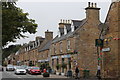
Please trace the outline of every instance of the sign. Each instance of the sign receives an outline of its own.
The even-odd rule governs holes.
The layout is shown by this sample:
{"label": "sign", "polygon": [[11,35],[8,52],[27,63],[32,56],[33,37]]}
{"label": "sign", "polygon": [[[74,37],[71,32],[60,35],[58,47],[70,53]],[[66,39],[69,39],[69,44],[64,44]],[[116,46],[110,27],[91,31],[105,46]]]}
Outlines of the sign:
{"label": "sign", "polygon": [[101,60],[101,58],[98,58],[98,60]]}
{"label": "sign", "polygon": [[53,56],[52,59],[57,59],[59,57],[57,56]]}
{"label": "sign", "polygon": [[63,55],[60,57],[65,58],[70,58],[72,56],[70,55]]}
{"label": "sign", "polygon": [[95,42],[95,46],[98,46],[96,47],[101,46],[99,47],[103,46],[103,40],[101,39],[96,39]]}
{"label": "sign", "polygon": [[103,47],[102,52],[105,52],[110,51],[110,48],[104,48]]}

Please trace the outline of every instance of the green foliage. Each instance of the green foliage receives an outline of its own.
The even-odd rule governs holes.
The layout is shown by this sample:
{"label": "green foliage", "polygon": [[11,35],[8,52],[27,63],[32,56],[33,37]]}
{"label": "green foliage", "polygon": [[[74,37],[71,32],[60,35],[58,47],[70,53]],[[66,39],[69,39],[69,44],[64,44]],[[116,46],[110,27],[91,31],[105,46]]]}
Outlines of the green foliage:
{"label": "green foliage", "polygon": [[61,66],[62,65],[58,64],[56,66],[57,70],[59,70]]}
{"label": "green foliage", "polygon": [[21,45],[13,45],[9,46],[9,47],[2,50],[2,54],[3,52],[2,56],[3,62],[4,60],[4,59],[10,55],[10,54],[15,53],[21,48]]}
{"label": "green foliage", "polygon": [[17,38],[18,39],[26,37],[26,36],[22,34],[29,32],[27,33],[33,34],[35,33],[37,28],[37,23],[36,25],[35,20],[31,19],[30,19],[26,16],[30,15],[27,13],[23,13],[22,9],[21,9],[17,7],[16,8],[16,3],[14,2],[2,2],[2,46],[8,45],[6,44],[9,42],[15,42]]}
{"label": "green foliage", "polygon": [[62,68],[67,68],[67,64],[65,63],[63,63],[62,66]]}
{"label": "green foliage", "polygon": [[50,74],[46,72],[47,73],[43,73],[43,77],[49,77],[50,75]]}

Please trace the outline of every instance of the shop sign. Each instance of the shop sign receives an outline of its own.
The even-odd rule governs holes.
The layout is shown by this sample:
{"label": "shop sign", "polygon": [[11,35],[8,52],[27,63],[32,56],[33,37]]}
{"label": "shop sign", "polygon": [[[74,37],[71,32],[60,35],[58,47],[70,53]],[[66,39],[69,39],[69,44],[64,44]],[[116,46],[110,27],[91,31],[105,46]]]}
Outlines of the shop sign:
{"label": "shop sign", "polygon": [[63,55],[60,57],[65,58],[70,58],[72,56],[70,55]]}
{"label": "shop sign", "polygon": [[102,52],[105,52],[110,51],[110,48],[104,48],[103,47]]}
{"label": "shop sign", "polygon": [[53,56],[52,59],[57,59],[59,57],[57,56]]}
{"label": "shop sign", "polygon": [[48,62],[50,60],[46,59],[44,60],[38,60],[38,62]]}

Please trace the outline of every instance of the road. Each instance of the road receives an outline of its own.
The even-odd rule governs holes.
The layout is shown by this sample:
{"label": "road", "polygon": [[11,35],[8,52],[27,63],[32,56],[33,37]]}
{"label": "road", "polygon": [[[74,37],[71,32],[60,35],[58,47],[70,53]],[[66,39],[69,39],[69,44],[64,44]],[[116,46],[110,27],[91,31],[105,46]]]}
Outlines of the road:
{"label": "road", "polygon": [[14,71],[3,71],[5,72],[0,72],[1,75],[2,73],[2,79],[0,80],[98,80],[96,79],[79,79],[69,78],[64,76],[54,75],[49,75],[51,76],[47,78],[43,78],[43,76],[41,75],[32,75],[28,74],[24,75],[18,75],[14,74]]}
{"label": "road", "polygon": [[[52,75],[51,74],[49,78],[43,78],[43,76],[41,75],[32,75],[28,74],[24,75],[18,75],[14,74],[14,71],[3,71],[5,72],[0,72],[1,75],[2,73],[2,80],[58,80],[59,77],[59,80],[65,80],[69,80],[69,78],[62,76]],[[60,78],[61,78],[62,79],[60,79]]]}

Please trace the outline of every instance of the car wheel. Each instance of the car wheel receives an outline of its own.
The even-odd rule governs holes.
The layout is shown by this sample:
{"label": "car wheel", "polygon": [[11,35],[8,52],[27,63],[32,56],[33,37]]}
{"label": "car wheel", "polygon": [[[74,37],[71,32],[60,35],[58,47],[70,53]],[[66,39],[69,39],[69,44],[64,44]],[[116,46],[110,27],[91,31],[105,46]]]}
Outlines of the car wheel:
{"label": "car wheel", "polygon": [[34,75],[32,74],[34,73],[30,72],[31,75]]}

